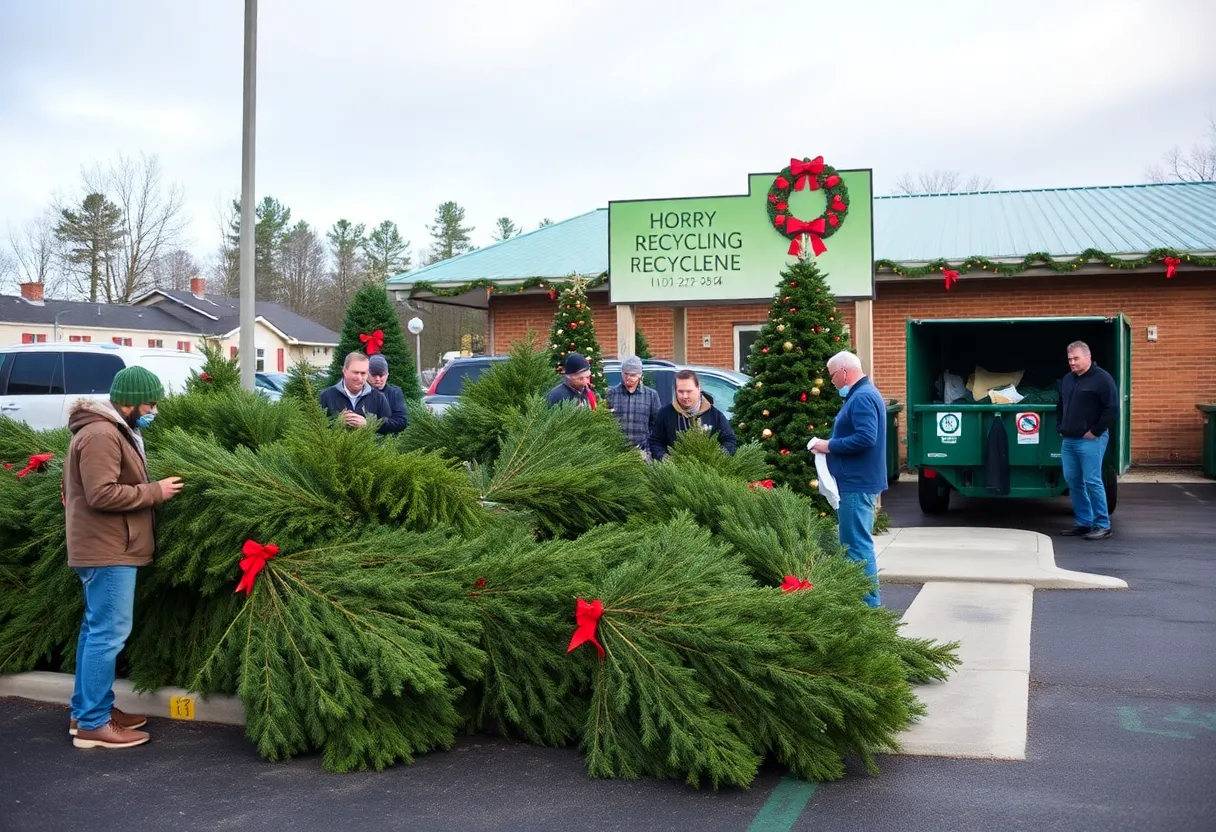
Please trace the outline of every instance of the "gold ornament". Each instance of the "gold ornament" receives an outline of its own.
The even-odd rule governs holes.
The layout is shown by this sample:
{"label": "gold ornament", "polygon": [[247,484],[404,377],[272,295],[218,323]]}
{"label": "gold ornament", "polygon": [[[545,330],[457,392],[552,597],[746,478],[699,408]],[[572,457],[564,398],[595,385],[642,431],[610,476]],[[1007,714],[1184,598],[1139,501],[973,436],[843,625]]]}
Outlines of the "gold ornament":
{"label": "gold ornament", "polygon": [[793,343],[786,341],[783,345],[783,349],[787,352],[792,351],[793,347]]}
{"label": "gold ornament", "polygon": [[816,378],[812,384],[817,387],[822,387],[824,384],[824,380],[821,378]]}
{"label": "gold ornament", "polygon": [[777,327],[777,331],[780,333],[784,333],[785,329],[785,328],[784,324],[779,324]]}
{"label": "gold ornament", "polygon": [[756,390],[757,389],[761,389],[762,387],[762,382],[758,381],[757,381],[755,385]]}
{"label": "gold ornament", "polygon": [[766,417],[770,415],[770,411],[766,409],[762,411],[762,415]]}
{"label": "gold ornament", "polygon": [[821,392],[819,387],[813,387],[811,391],[811,395],[814,396],[818,397],[819,396]]}
{"label": "gold ornament", "polygon": [[557,329],[557,335],[561,336],[562,335],[564,334],[564,330],[563,329],[559,329],[558,331]]}
{"label": "gold ornament", "polygon": [[809,486],[812,488],[818,488],[820,482],[816,479],[809,481]]}
{"label": "gold ornament", "polygon": [[822,518],[826,518],[827,515],[826,512],[820,512],[820,515],[818,515]]}
{"label": "gold ornament", "polygon": [[766,428],[763,429],[761,434],[763,439],[768,439],[772,437],[773,433],[771,429]]}

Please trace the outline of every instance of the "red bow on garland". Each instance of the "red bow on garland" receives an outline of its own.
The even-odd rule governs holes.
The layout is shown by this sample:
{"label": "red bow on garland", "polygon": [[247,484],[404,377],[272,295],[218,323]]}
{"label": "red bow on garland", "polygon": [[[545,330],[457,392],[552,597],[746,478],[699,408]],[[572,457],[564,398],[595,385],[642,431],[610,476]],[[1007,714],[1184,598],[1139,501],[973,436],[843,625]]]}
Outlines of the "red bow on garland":
{"label": "red bow on garland", "polygon": [[45,453],[31,456],[26,467],[17,473],[17,478],[23,478],[28,474],[32,472],[40,472],[45,464],[55,457],[53,453]]}
{"label": "red bow on garland", "polygon": [[821,217],[808,222],[794,217],[788,217],[784,222],[786,235],[793,237],[788,252],[791,256],[801,256],[802,251],[801,240],[801,234],[809,234],[811,243],[811,247],[815,255],[818,256],[827,250],[821,236],[826,230],[826,221]]}
{"label": "red bow on garland", "polygon": [[385,338],[382,330],[377,329],[371,334],[360,334],[359,338],[365,344],[367,356],[374,355],[381,352],[383,347]]}
{"label": "red bow on garland", "polygon": [[1166,267],[1166,278],[1173,278],[1176,272],[1177,267],[1181,264],[1180,258],[1166,257],[1163,261]]}
{"label": "red bow on garland", "polygon": [[278,546],[272,543],[263,545],[249,539],[243,545],[242,552],[245,556],[239,564],[244,573],[235,590],[236,594],[244,590],[247,596],[252,592],[257,574],[265,567],[266,561],[275,557],[279,551]]}
{"label": "red bow on garland", "polygon": [[568,653],[584,643],[589,642],[594,645],[601,660],[605,658],[606,653],[596,638],[596,630],[598,622],[603,613],[603,606],[602,601],[597,599],[590,603],[581,598],[577,599],[575,616],[577,627],[568,646]]}
{"label": "red bow on garland", "polygon": [[941,270],[945,279],[945,288],[948,292],[959,279],[959,273],[957,270],[953,270],[942,268]]}
{"label": "red bow on garland", "polygon": [[796,178],[794,189],[800,191],[809,184],[809,189],[813,191],[820,187],[817,177],[824,169],[824,158],[820,156],[808,162],[801,161],[796,159],[791,159],[790,164],[791,174]]}
{"label": "red bow on garland", "polygon": [[760,480],[749,483],[749,488],[755,488],[760,487],[768,489],[774,489],[774,481],[770,479]]}
{"label": "red bow on garland", "polygon": [[785,575],[782,587],[782,593],[788,593],[801,590],[813,589],[813,584],[805,579],[799,579],[792,575]]}

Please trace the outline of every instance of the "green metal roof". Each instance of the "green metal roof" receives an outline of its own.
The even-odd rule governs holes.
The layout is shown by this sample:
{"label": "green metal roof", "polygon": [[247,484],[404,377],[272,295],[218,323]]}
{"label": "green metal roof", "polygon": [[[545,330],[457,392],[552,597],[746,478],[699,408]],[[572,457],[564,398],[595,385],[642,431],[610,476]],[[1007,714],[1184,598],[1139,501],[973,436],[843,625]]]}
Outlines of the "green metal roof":
{"label": "green metal roof", "polygon": [[[1142,254],[1154,249],[1200,252],[1216,252],[1216,182],[1206,182],[982,192],[957,194],[875,197],[873,208],[876,258],[912,264],[940,258],[959,260],[976,255],[990,258],[1017,257],[1043,251],[1056,257],[1077,255],[1090,247],[1111,254]],[[561,279],[575,272],[585,276],[605,274],[608,267],[608,210],[598,209],[491,246],[390,278],[387,283],[404,287],[423,280],[439,284],[459,284],[476,280]]]}

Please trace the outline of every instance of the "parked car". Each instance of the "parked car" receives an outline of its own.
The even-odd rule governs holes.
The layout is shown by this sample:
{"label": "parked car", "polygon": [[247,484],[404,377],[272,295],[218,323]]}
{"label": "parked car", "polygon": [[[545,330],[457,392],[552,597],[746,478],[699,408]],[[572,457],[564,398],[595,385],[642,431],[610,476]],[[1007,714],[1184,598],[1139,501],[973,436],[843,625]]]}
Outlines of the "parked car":
{"label": "parked car", "polygon": [[58,429],[66,426],[68,413],[75,402],[83,398],[106,401],[115,373],[129,366],[143,366],[158,376],[167,393],[182,393],[192,372],[201,372],[205,359],[201,354],[172,350],[87,343],[37,343],[0,347],[0,415],[25,423],[36,429]]}
{"label": "parked car", "polygon": [[255,387],[259,393],[272,401],[281,400],[289,375],[284,373],[256,372],[255,377]]}
{"label": "parked car", "polygon": [[[681,365],[665,360],[649,359],[643,361],[644,383],[657,390],[662,405],[668,404],[674,399],[675,374],[683,369],[692,369],[698,373],[703,391],[709,394],[715,405],[730,418],[736,392],[751,380],[746,375],[721,368],[691,365]],[[437,414],[458,401],[465,382],[474,380],[490,366],[491,362],[506,360],[507,356],[474,356],[454,359],[442,368],[427,391],[424,401],[429,410]],[[610,359],[603,362],[607,386],[615,386],[621,381],[619,360]]]}

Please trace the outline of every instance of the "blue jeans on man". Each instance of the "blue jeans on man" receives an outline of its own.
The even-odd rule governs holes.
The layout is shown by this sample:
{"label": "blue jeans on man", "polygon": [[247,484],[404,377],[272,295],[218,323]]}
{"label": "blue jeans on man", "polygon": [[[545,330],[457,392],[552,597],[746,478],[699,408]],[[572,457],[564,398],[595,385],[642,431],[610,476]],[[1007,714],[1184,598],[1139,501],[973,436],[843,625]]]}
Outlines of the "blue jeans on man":
{"label": "blue jeans on man", "polygon": [[1111,526],[1102,475],[1102,465],[1110,437],[1110,431],[1105,431],[1093,439],[1077,438],[1063,438],[1061,457],[1064,477],[1068,486],[1074,510],[1076,527],[1096,529],[1106,529]]}
{"label": "blue jeans on man", "polygon": [[868,606],[877,607],[881,605],[875,550],[872,534],[878,495],[858,492],[842,492],[840,496],[840,502],[837,514],[840,543],[847,548],[846,555],[852,560],[863,564],[865,573],[874,582],[874,589],[863,597]]}
{"label": "blue jeans on man", "polygon": [[83,585],[85,606],[76,654],[75,686],[71,702],[71,718],[78,720],[79,730],[88,731],[100,728],[110,721],[115,699],[113,689],[116,672],[116,660],[132,630],[137,567],[124,566],[74,567]]}

